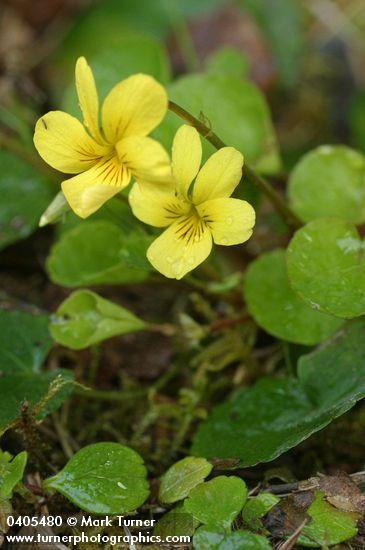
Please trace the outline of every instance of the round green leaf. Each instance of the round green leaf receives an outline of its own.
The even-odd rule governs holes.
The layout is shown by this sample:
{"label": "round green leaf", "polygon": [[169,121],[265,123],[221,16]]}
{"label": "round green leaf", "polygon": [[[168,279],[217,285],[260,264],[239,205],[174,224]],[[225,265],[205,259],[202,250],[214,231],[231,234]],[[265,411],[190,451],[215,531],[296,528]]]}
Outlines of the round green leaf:
{"label": "round green leaf", "polygon": [[190,513],[202,523],[225,528],[229,528],[231,524],[242,508],[247,497],[247,489],[246,485],[242,479],[235,476],[219,476],[209,481],[201,483],[190,492],[185,504],[186,511]]}
{"label": "round green leaf", "polygon": [[210,473],[212,469],[212,465],[204,458],[186,457],[171,466],[161,478],[159,496],[160,501],[166,503],[173,503],[186,497],[194,487],[204,481],[204,480]]}
{"label": "round green leaf", "polygon": [[357,533],[357,529],[356,525],[359,515],[355,513],[340,511],[324,500],[324,494],[317,491],[315,499],[308,509],[307,514],[311,517],[311,521],[302,530],[297,542],[301,545],[308,547],[322,547],[335,545],[354,537]]}
{"label": "round green leaf", "polygon": [[[47,260],[47,269],[53,282],[68,287],[74,287],[90,285],[105,284],[135,283],[144,280],[147,276],[147,272],[138,265],[136,269],[129,267],[129,260],[133,252],[130,248],[129,241],[132,235],[125,235],[117,225],[104,221],[95,221],[82,224],[63,234],[58,242],[54,244]],[[138,248],[138,255],[144,255],[149,242],[142,233],[137,239],[140,244]],[[144,260],[146,269],[149,269],[147,260]],[[133,240],[133,247],[137,249],[137,243]],[[127,259],[125,253],[129,254]]]}
{"label": "round green leaf", "polygon": [[332,146],[326,145],[317,148],[303,157],[296,166],[291,174],[289,181],[289,198],[293,209],[302,220],[307,222],[317,218],[335,216],[354,223],[361,223],[365,221],[365,158],[363,154],[344,146]]}
{"label": "round green leaf", "polygon": [[52,193],[48,182],[31,166],[18,157],[1,149],[0,154],[0,163],[1,167],[0,178],[0,192],[1,196],[0,207],[0,250],[6,246],[18,240],[26,238],[38,227],[38,223],[42,213],[45,209],[52,198]]}
{"label": "round green leaf", "polygon": [[133,450],[120,444],[103,442],[90,445],[83,448],[74,455],[60,472],[44,482],[44,488],[49,489],[54,489],[62,494],[81,509],[94,514],[125,514],[133,511],[143,504],[149,494],[149,486],[146,478],[147,474],[146,468],[141,457]]}
{"label": "round green leaf", "polygon": [[323,218],[311,222],[296,232],[287,249],[287,261],[289,280],[294,290],[314,308],[344,318],[350,318],[359,316],[365,313],[365,263],[363,254],[364,244],[353,225],[342,220],[333,218]]}
{"label": "round green leaf", "polygon": [[73,349],[82,349],[117,335],[125,334],[142,330],[146,328],[146,324],[126,309],[111,302],[88,290],[81,290],[73,293],[61,304],[56,313],[51,319],[50,331],[54,339],[58,342]]}
{"label": "round green leaf", "polygon": [[284,250],[279,249],[263,254],[250,264],[245,274],[244,292],[248,308],[257,323],[269,333],[281,339],[300,344],[311,345],[321,342],[336,332],[344,322],[334,317],[315,310],[296,294],[290,286],[288,278]]}

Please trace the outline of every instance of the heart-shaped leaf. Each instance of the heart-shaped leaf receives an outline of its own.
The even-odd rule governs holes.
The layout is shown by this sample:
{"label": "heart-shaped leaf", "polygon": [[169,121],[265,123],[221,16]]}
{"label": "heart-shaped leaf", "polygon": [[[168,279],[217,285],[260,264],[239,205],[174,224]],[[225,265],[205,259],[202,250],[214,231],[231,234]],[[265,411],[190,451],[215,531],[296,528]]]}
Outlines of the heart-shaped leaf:
{"label": "heart-shaped leaf", "polygon": [[209,458],[239,458],[243,467],[270,461],[308,437],[354,406],[357,401],[365,396],[365,348],[364,325],[359,322],[345,328],[339,336],[328,344],[300,358],[298,366],[298,378],[263,379],[253,386],[236,391],[229,400],[215,408],[209,418],[200,425],[193,439],[192,454]]}
{"label": "heart-shaped leaf", "polygon": [[290,243],[287,252],[287,263],[289,279],[293,289],[314,308],[344,318],[350,318],[359,316],[365,313],[365,264],[363,252],[364,244],[353,225],[340,219],[330,218],[323,218],[312,221],[297,231]]}
{"label": "heart-shaped leaf", "polygon": [[55,489],[83,510],[91,513],[103,515],[108,514],[126,514],[133,511],[143,504],[149,494],[149,486],[146,478],[147,472],[142,459],[134,450],[117,443],[102,442],[90,445],[83,448],[74,455],[60,472],[44,482],[45,489]]}
{"label": "heart-shaped leaf", "polygon": [[73,349],[82,349],[103,341],[114,336],[139,331],[145,329],[147,325],[141,320],[124,308],[113,303],[88,290],[81,290],[73,293],[61,304],[56,313],[51,319],[50,330],[53,337],[56,341],[64,345]]}
{"label": "heart-shaped leaf", "polygon": [[315,310],[296,294],[289,284],[284,250],[280,249],[263,254],[257,259],[251,263],[245,273],[244,292],[248,308],[257,323],[268,332],[278,338],[291,342],[308,345],[313,345],[326,339],[339,329],[344,322],[324,313]]}

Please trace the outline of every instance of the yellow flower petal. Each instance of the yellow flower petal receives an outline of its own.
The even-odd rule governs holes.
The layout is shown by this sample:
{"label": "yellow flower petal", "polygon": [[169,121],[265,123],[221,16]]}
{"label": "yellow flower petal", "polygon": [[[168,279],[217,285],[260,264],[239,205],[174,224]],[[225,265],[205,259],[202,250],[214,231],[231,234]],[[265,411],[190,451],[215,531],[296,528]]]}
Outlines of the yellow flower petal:
{"label": "yellow flower petal", "polygon": [[63,182],[62,189],[67,200],[70,206],[76,214],[82,218],[88,217],[98,209],[108,200],[129,184],[131,176],[127,168],[121,164],[116,157],[109,158],[101,160],[97,165],[83,173]]}
{"label": "yellow flower petal", "polygon": [[35,146],[39,154],[49,165],[58,170],[65,173],[79,173],[87,170],[98,162],[102,157],[110,152],[110,147],[103,146],[97,143],[88,135],[83,126],[77,119],[68,114],[61,111],[51,111],[38,120],[35,128],[34,141]]}
{"label": "yellow flower petal", "polygon": [[203,166],[198,174],[194,185],[193,196],[193,200],[194,204],[199,204],[207,200],[222,197],[229,197],[239,182],[242,176],[243,158],[242,153],[231,147],[224,147],[212,155]]}
{"label": "yellow flower petal", "polygon": [[178,129],[174,138],[172,149],[172,168],[173,174],[180,187],[183,194],[187,195],[190,184],[196,176],[199,170],[202,154],[202,148],[199,134],[196,129],[190,126],[184,125]]}
{"label": "yellow flower petal", "polygon": [[149,182],[154,182],[162,185],[171,184],[172,178],[170,161],[167,153],[160,143],[148,137],[132,136],[119,141],[116,145],[117,154],[121,162],[127,166],[131,173],[136,179]]}
{"label": "yellow flower petal", "polygon": [[99,124],[99,103],[97,91],[93,74],[90,67],[87,63],[85,57],[79,57],[76,63],[75,75],[76,87],[80,107],[84,117],[84,123],[87,128],[94,139],[103,145],[105,141],[100,131]]}
{"label": "yellow flower petal", "polygon": [[165,227],[171,224],[179,218],[189,213],[191,205],[183,200],[179,200],[175,195],[172,189],[171,193],[158,194],[160,193],[146,191],[144,187],[136,183],[132,188],[129,194],[129,201],[134,215],[143,222],[156,227]]}
{"label": "yellow flower petal", "polygon": [[221,245],[233,245],[245,242],[250,238],[255,221],[255,212],[252,206],[247,202],[242,200],[231,198],[218,198],[204,202],[197,207],[197,210],[202,219],[208,226],[212,234],[215,243]]}
{"label": "yellow flower petal", "polygon": [[163,86],[150,76],[138,74],[130,77],[122,81],[113,88],[104,101],[102,108],[102,124],[105,135],[110,143],[115,143],[123,138],[134,135],[144,136],[150,133],[162,120],[166,112],[168,103],[167,95]]}
{"label": "yellow flower petal", "polygon": [[[197,225],[196,217],[188,216],[177,221],[162,233],[150,246],[147,252],[147,257],[156,270],[169,278],[181,279],[186,274],[192,270],[205,260],[210,254],[212,246],[212,239],[210,231],[202,224]],[[192,223],[194,227],[192,231]]]}

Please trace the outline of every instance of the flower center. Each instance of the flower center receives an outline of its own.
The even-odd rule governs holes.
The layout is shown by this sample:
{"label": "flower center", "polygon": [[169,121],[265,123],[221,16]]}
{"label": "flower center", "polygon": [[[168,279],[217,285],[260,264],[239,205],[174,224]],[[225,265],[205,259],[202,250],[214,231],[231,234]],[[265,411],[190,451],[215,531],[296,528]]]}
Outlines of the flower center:
{"label": "flower center", "polygon": [[180,221],[177,222],[177,226],[176,235],[178,239],[184,240],[187,245],[194,241],[197,242],[201,240],[203,236],[204,231],[207,226],[205,221],[201,218],[196,209],[192,204],[191,209],[188,215],[183,217]]}

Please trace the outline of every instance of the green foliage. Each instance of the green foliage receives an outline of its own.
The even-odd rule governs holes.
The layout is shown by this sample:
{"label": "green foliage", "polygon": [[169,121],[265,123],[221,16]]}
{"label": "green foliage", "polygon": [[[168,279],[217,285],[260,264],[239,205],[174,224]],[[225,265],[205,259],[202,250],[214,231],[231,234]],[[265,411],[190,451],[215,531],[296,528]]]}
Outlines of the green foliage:
{"label": "green foliage", "polygon": [[248,308],[258,324],[268,332],[278,338],[291,342],[308,345],[313,345],[326,339],[339,329],[343,322],[334,317],[315,310],[297,295],[290,286],[287,273],[285,257],[285,251],[281,249],[262,254],[255,261],[251,262],[245,273],[244,286],[244,292]]}
{"label": "green foliage", "polygon": [[228,401],[216,407],[210,417],[200,425],[193,439],[192,453],[199,456],[227,458],[239,458],[241,466],[245,467],[272,460],[325,426],[332,420],[351,408],[357,401],[365,396],[365,341],[363,337],[364,326],[360,323],[346,327],[339,337],[324,347],[301,357],[298,364],[298,378],[261,379],[255,386],[236,391]]}
{"label": "green foliage", "polygon": [[0,250],[12,243],[27,237],[37,228],[40,217],[42,213],[51,199],[52,193],[47,180],[43,177],[31,166],[16,156],[1,149],[0,154],[0,163],[1,167],[0,180],[0,192],[1,196],[0,211]]}
{"label": "green foliage", "polygon": [[[85,222],[61,236],[58,242],[54,244],[47,260],[47,267],[51,280],[58,284],[68,287],[76,287],[88,285],[134,283],[142,281],[148,276],[147,269],[151,269],[145,256],[145,252],[150,242],[150,238],[142,232],[133,236],[123,234],[117,225],[105,221]],[[134,243],[138,239],[141,255],[137,254],[139,264],[136,269],[130,267],[130,262],[126,261],[126,254],[128,254],[128,260],[138,253]],[[145,269],[140,269],[143,257]]]}
{"label": "green foliage", "polygon": [[200,484],[191,490],[188,497],[185,502],[185,507],[186,511],[192,514],[194,518],[207,525],[228,529],[241,510],[247,497],[247,488],[243,480],[235,476],[219,476],[211,480]]}
{"label": "green foliage", "polygon": [[[218,23],[225,37],[240,6],[247,16],[238,20],[237,30],[247,23],[247,56],[229,45],[209,53],[222,39],[207,40],[207,49],[196,51],[209,14],[227,3],[221,0],[108,0],[94,3],[66,30],[53,56],[27,74],[20,101],[10,89],[9,106],[0,106],[0,122],[5,128],[0,144],[29,158],[32,167],[13,154],[0,151],[1,176],[0,249],[31,234],[39,223],[63,221],[57,228],[47,227],[35,242],[29,276],[36,276],[36,304],[52,310],[61,293],[55,284],[70,288],[139,283],[139,287],[109,288],[112,302],[85,287],[68,295],[52,317],[0,308],[0,436],[10,427],[17,427],[16,437],[2,438],[2,446],[23,440],[32,465],[44,480],[43,462],[57,473],[42,483],[45,492],[58,492],[84,512],[99,515],[134,514],[138,507],[158,520],[154,536],[190,535],[197,550],[273,550],[268,538],[290,537],[304,517],[308,519],[295,544],[324,548],[347,541],[357,534],[357,521],[364,509],[363,495],[351,477],[341,483],[354,494],[344,496],[333,479],[313,478],[309,491],[283,499],[264,491],[251,498],[243,478],[219,474],[273,460],[329,424],[365,396],[365,320],[346,321],[365,314],[364,244],[354,225],[365,223],[365,155],[345,146],[323,145],[304,155],[289,175],[287,201],[278,143],[266,97],[249,79],[249,63],[265,56],[271,79],[263,78],[269,102],[274,103],[281,144],[287,144],[293,128],[293,150],[316,146],[302,141],[313,136],[317,95],[312,93],[312,79],[317,77],[317,65],[304,72],[299,113],[292,104],[290,87],[297,83],[303,46],[302,8],[289,0],[240,0],[225,11]],[[128,188],[123,190],[84,222],[70,211],[61,192],[57,194],[45,177],[39,175],[31,141],[31,122],[35,119],[33,92],[43,81],[52,93],[41,98],[35,111],[60,108],[82,119],[75,90],[74,68],[77,57],[85,56],[93,69],[101,103],[110,89],[124,78],[140,72],[151,75],[167,87],[168,96],[205,124],[204,138],[212,131],[225,143],[242,151],[246,161],[245,180],[233,196],[254,203],[258,216],[253,238],[245,247],[218,249],[201,269],[180,282],[158,280],[145,253],[159,231],[141,226],[128,205]],[[13,492],[18,491],[13,503],[18,515],[40,503],[38,487],[21,484],[28,456],[25,450],[14,457],[0,450],[0,547]],[[55,347],[44,369],[53,340],[73,350],[84,350],[112,337],[150,329],[162,332],[149,348],[137,349],[133,336],[103,346],[103,360],[98,364],[97,350],[79,353]],[[349,133],[359,149],[364,149],[364,94],[360,91],[350,107]],[[175,132],[184,121],[171,110],[153,134],[169,152]],[[7,309],[14,302],[31,312],[23,286],[29,281],[27,272],[17,293],[17,280],[0,296]],[[38,429],[40,422],[71,396],[74,368],[79,382],[93,385]],[[59,442],[53,452],[39,458],[33,445],[52,438],[54,428]],[[136,299],[143,319],[159,318],[159,325],[151,325],[118,304]],[[13,276],[14,247],[0,256],[11,259],[4,278]],[[50,511],[63,514],[64,498],[52,498]],[[134,173],[120,142],[116,147],[119,158]],[[196,421],[202,421],[193,437],[192,456],[185,456]],[[203,161],[215,151],[203,137]],[[93,94],[84,93],[91,115],[96,108]],[[42,269],[47,250],[46,271],[54,285],[46,282]],[[184,253],[200,238],[190,234]],[[144,456],[152,473],[150,492]],[[131,444],[98,442],[106,437]],[[78,153],[85,153],[81,141],[74,146]],[[228,216],[217,231],[233,223]],[[303,115],[310,118],[308,126],[299,124]],[[192,66],[197,72],[184,74],[183,69]],[[89,165],[77,161],[74,171]],[[297,375],[282,374],[285,366]],[[33,84],[32,73],[41,77]],[[86,131],[92,126],[85,116]],[[69,370],[58,369],[65,361]]]}
{"label": "green foliage", "polygon": [[27,453],[24,451],[13,457],[8,453],[4,452],[3,453],[0,448],[0,500],[11,498],[15,486],[22,480],[27,460]]}
{"label": "green foliage", "polygon": [[184,505],[178,505],[163,515],[161,519],[159,519],[155,526],[153,533],[155,536],[159,536],[166,541],[167,536],[193,536],[195,529],[200,523],[191,516],[185,509]]}
{"label": "green foliage", "polygon": [[90,445],[81,449],[70,459],[63,469],[54,476],[44,481],[44,489],[54,489],[62,494],[81,509],[94,514],[127,514],[132,512],[144,503],[149,494],[148,484],[146,478],[147,471],[141,457],[133,450],[120,444],[103,442]]}
{"label": "green foliage", "polygon": [[2,374],[27,373],[39,373],[42,365],[52,345],[52,340],[48,331],[48,315],[36,315],[26,312],[21,311],[0,309],[0,371]]}
{"label": "green foliage", "polygon": [[196,532],[193,539],[194,547],[197,550],[240,550],[244,549],[251,550],[271,550],[272,548],[266,538],[247,531],[238,530],[231,533],[225,534],[224,531],[220,531],[215,528],[208,526],[201,526]]}
{"label": "green foliage", "polygon": [[349,124],[351,133],[351,137],[353,142],[355,146],[359,148],[360,150],[365,151],[365,92],[363,89],[356,92],[351,98],[349,106]]}
{"label": "green foliage", "polygon": [[324,500],[324,494],[318,491],[315,499],[309,508],[307,512],[311,519],[308,525],[305,526],[298,539],[298,544],[307,547],[319,547],[336,545],[353,537],[357,534],[357,529],[356,525],[359,514],[338,510]]}
{"label": "green foliage", "polygon": [[162,477],[160,482],[159,501],[166,503],[172,503],[181,500],[187,496],[194,487],[204,481],[204,480],[210,473],[212,469],[212,465],[204,458],[186,457],[185,458],[172,465]]}
{"label": "green foliage", "polygon": [[[202,118],[206,125],[211,128],[226,143],[240,150],[248,161],[252,162],[258,169],[265,173],[274,173],[280,168],[280,162],[275,134],[273,130],[270,114],[264,98],[259,90],[251,83],[233,74],[206,73],[190,75],[181,77],[168,86],[169,97],[198,118]],[[156,134],[169,151],[177,128],[181,125],[181,121],[174,113],[168,113]],[[203,146],[205,154],[214,152],[212,146],[204,141]]]}
{"label": "green foliage", "polygon": [[68,371],[60,369],[44,372],[40,368],[51,346],[51,341],[48,331],[48,317],[43,315],[38,316],[19,311],[8,311],[2,310],[0,314],[0,342],[1,346],[0,361],[0,434],[17,421],[22,409],[25,405],[25,414],[32,412],[33,408],[37,417],[42,418],[49,412],[58,408],[63,401],[68,398],[72,390],[72,374]]}
{"label": "green foliage", "polygon": [[208,58],[206,62],[206,71],[215,74],[226,74],[241,77],[246,77],[249,69],[249,59],[238,49],[227,45],[215,50]]}
{"label": "green foliage", "polygon": [[360,153],[347,147],[323,145],[305,155],[299,162],[291,173],[289,181],[289,197],[293,210],[305,223],[317,218],[334,216],[342,218],[347,221],[355,223],[363,223],[365,219],[365,157]]}
{"label": "green foliage", "polygon": [[258,530],[262,529],[263,525],[261,519],[264,516],[269,512],[271,508],[277,504],[281,500],[273,494],[269,493],[261,493],[255,497],[249,499],[245,504],[242,511],[242,517],[245,525],[251,529]]}
{"label": "green foliage", "polygon": [[75,214],[70,210],[63,218],[61,223],[56,226],[57,236],[60,236],[69,231],[69,230],[78,226],[82,226],[90,222],[105,221],[116,225],[124,235],[132,233],[136,230],[136,218],[134,217],[128,204],[120,199],[123,195],[123,191],[121,194],[109,200],[98,210],[85,221]]}
{"label": "green foliage", "polygon": [[336,218],[322,218],[311,222],[301,229],[297,231],[290,243],[287,252],[288,275],[293,289],[314,308],[344,318],[352,318],[365,314],[365,284],[364,257],[363,253],[364,245],[356,229],[352,224]]}
{"label": "green foliage", "polygon": [[111,302],[88,290],[80,290],[73,293],[60,305],[56,313],[51,319],[50,330],[55,341],[73,349],[82,349],[103,341],[114,336],[142,330],[146,328],[146,324],[126,309]]}

